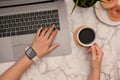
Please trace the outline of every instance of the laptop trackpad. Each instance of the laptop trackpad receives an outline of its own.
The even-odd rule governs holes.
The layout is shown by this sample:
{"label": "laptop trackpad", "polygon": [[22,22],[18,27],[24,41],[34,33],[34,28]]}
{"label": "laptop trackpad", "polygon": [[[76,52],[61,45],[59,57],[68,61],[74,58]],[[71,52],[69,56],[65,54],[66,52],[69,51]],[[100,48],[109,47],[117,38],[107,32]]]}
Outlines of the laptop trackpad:
{"label": "laptop trackpad", "polygon": [[34,38],[34,34],[29,34],[31,35],[26,35],[16,36],[12,37],[12,40],[13,52],[14,59],[16,60],[20,59],[24,54],[25,56],[25,48],[31,45]]}
{"label": "laptop trackpad", "polygon": [[4,38],[0,38],[0,62],[11,61],[13,60],[12,49],[11,38],[10,37],[6,37]]}

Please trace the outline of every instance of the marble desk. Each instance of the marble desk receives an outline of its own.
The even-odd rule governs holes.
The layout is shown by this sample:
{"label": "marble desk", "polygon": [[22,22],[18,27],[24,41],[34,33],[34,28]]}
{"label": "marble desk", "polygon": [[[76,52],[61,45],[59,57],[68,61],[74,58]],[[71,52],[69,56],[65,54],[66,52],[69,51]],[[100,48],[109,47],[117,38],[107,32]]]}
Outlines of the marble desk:
{"label": "marble desk", "polygon": [[[81,47],[78,47],[74,42],[73,37],[73,33],[77,27],[81,26],[82,25],[87,25],[95,29],[97,35],[97,39],[96,41],[103,51],[104,53],[104,55],[101,67],[101,80],[120,80],[120,41],[120,25],[114,26],[110,26],[103,23],[96,17],[95,13],[93,8],[84,8],[77,7],[72,15],[71,14],[71,9],[72,9],[74,4],[72,0],[66,0],[66,3],[68,14],[69,28],[71,40],[71,44],[72,50],[71,54],[64,56],[48,57],[44,57],[32,65],[23,75],[20,80],[86,80],[90,70],[90,56],[85,48]],[[15,63],[13,62],[9,63],[1,63],[0,66],[0,74],[3,72],[13,64]]]}

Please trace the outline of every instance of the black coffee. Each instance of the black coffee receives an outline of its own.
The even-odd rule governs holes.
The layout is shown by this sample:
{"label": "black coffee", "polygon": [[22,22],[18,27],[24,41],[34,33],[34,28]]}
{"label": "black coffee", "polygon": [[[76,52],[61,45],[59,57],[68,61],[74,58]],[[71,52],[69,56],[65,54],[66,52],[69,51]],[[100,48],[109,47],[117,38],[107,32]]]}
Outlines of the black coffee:
{"label": "black coffee", "polygon": [[93,30],[89,28],[86,28],[82,30],[81,31],[79,34],[79,39],[81,43],[85,44],[89,44],[94,41],[95,37],[95,34]]}

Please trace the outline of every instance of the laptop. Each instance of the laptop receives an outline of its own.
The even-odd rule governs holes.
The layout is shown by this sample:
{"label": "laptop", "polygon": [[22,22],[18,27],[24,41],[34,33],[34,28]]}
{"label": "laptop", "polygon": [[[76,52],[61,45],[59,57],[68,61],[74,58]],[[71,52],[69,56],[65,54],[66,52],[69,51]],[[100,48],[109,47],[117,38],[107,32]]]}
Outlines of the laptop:
{"label": "laptop", "polygon": [[25,48],[31,45],[38,28],[42,26],[43,27],[48,27],[52,24],[55,24],[56,28],[60,30],[59,31],[53,42],[54,43],[56,42],[60,44],[61,45],[47,55],[48,57],[57,56],[63,56],[71,53],[70,42],[69,30],[67,18],[67,14],[65,2],[64,0],[0,0],[0,63],[5,62],[14,61],[18,60],[23,56],[25,55]]}

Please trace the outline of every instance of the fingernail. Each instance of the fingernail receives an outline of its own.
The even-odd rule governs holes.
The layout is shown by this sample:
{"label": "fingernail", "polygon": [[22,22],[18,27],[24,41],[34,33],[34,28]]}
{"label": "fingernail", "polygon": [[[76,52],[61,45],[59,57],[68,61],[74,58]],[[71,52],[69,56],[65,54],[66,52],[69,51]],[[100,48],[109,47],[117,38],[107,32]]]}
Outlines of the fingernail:
{"label": "fingernail", "polygon": [[52,23],[52,27],[55,27],[54,23],[53,25]]}

